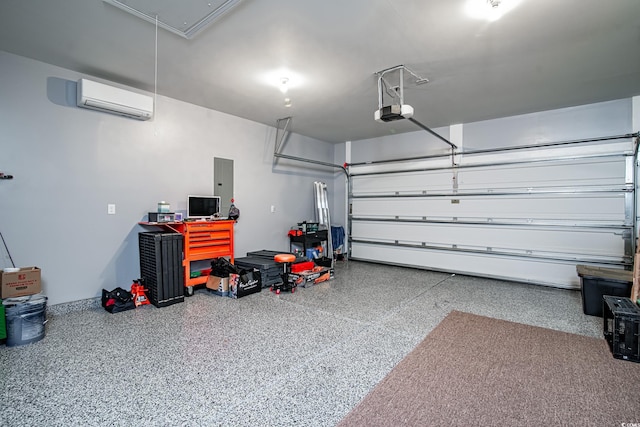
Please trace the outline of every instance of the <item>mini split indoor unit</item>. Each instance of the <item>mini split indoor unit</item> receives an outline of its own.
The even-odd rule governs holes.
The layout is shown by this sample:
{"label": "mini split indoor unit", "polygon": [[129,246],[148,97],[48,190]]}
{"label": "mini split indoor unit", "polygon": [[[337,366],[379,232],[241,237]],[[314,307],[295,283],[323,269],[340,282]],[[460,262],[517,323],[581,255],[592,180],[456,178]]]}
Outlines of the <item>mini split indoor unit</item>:
{"label": "mini split indoor unit", "polygon": [[139,120],[149,120],[153,115],[153,109],[154,105],[152,97],[92,81],[85,79],[79,79],[77,85],[77,106],[123,116]]}

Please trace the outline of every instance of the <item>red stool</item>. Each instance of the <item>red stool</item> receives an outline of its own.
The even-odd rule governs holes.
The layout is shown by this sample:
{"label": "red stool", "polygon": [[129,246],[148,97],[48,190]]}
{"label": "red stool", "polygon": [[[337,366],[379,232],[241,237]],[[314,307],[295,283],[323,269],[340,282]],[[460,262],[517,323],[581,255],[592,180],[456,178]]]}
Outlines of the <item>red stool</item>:
{"label": "red stool", "polygon": [[282,283],[273,285],[270,290],[276,292],[276,294],[280,294],[281,291],[288,291],[295,292],[295,288],[297,287],[297,282],[290,280],[291,265],[296,259],[295,255],[287,253],[282,253],[274,256],[275,262],[283,264]]}

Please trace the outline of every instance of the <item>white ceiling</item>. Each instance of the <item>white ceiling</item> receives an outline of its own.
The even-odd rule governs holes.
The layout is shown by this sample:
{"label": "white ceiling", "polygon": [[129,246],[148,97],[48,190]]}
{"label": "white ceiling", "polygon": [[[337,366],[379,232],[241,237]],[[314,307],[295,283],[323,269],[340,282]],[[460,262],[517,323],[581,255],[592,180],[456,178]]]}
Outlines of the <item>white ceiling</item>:
{"label": "white ceiling", "polygon": [[[373,115],[379,104],[375,72],[402,64],[431,82],[418,86],[405,79],[405,102],[415,108],[414,118],[430,128],[640,95],[640,0],[520,0],[520,4],[498,21],[490,22],[470,18],[465,12],[465,0],[245,0],[190,40],[160,29],[157,42],[157,93],[273,126],[279,118],[292,116],[291,131],[330,142],[356,140],[420,129],[406,120],[389,123],[374,122]],[[100,0],[1,0],[0,5],[0,49],[126,85],[154,92],[156,26]],[[284,69],[289,70],[291,107],[287,108],[277,85]],[[186,17],[203,7],[207,0],[181,0]],[[157,3],[152,0],[137,0],[136,4],[148,4],[151,11]]]}

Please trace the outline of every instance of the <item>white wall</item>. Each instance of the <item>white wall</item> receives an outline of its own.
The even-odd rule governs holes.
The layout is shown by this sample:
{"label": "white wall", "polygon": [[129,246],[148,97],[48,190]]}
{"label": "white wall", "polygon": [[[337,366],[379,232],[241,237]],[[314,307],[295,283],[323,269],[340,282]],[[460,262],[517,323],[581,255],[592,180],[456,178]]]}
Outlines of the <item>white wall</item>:
{"label": "white wall", "polygon": [[[235,200],[242,214],[235,228],[235,256],[244,256],[247,251],[265,249],[288,250],[288,228],[302,220],[313,218],[313,181],[327,180],[331,192],[333,171],[283,160],[273,165],[274,128],[158,95],[154,120],[143,122],[75,107],[76,79],[89,76],[0,51],[0,172],[13,175],[14,180],[0,180],[0,228],[16,266],[39,266],[42,270],[43,290],[53,304],[100,296],[101,288],[129,287],[132,280],[139,277],[137,233],[145,230],[137,223],[162,200],[169,202],[174,210],[185,210],[187,194],[213,194],[213,157],[234,159]],[[334,145],[292,134],[285,145],[285,153],[329,162],[333,160]],[[4,247],[0,246],[0,268],[11,265]],[[116,204],[116,215],[106,215],[109,203]]]}
{"label": "white wall", "polygon": [[630,133],[632,129],[632,105],[631,98],[547,111],[466,124],[464,126],[464,149],[478,149],[508,146],[516,146],[561,141],[565,141]]}

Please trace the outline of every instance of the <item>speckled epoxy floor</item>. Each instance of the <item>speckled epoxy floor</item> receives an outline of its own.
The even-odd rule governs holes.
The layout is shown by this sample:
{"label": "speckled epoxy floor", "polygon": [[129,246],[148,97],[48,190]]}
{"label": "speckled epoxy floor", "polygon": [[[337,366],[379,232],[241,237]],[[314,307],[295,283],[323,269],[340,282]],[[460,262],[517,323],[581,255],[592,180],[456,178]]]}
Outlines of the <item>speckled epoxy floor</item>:
{"label": "speckled epoxy floor", "polygon": [[351,261],[337,263],[335,280],[279,296],[266,291],[236,300],[198,291],[184,302],[160,309],[150,306],[112,315],[100,308],[49,314],[45,337],[39,342],[17,347],[0,346],[0,426],[333,426],[453,309],[601,338],[602,330],[601,318],[583,315],[580,292]]}

